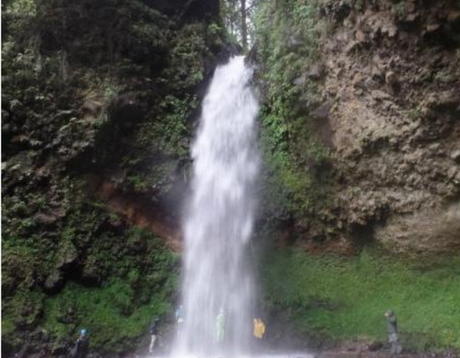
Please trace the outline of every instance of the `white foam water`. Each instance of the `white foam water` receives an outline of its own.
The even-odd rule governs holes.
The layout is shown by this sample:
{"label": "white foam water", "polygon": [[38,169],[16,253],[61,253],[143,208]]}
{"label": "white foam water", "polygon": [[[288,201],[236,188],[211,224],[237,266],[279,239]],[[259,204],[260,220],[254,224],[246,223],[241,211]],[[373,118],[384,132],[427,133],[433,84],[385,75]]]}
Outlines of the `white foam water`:
{"label": "white foam water", "polygon": [[[193,168],[192,189],[183,224],[184,243],[182,292],[183,296],[184,323],[173,344],[172,357],[204,357],[248,354],[251,337],[254,299],[254,279],[248,250],[253,227],[256,202],[254,187],[259,169],[259,157],[256,141],[256,119],[259,107],[251,82],[253,70],[244,63],[244,57],[233,57],[227,64],[216,69],[204,101],[197,136],[192,148]],[[220,313],[224,314],[219,324],[217,317]],[[224,332],[219,332],[223,326]]]}

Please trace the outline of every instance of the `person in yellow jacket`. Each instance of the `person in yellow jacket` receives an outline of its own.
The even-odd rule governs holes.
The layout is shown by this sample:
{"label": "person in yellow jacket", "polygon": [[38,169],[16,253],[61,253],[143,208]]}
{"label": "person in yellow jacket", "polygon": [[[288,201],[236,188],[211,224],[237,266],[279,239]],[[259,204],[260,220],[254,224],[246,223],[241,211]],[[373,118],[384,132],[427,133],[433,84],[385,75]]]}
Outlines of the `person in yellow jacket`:
{"label": "person in yellow jacket", "polygon": [[254,328],[253,330],[253,334],[256,338],[261,339],[262,339],[265,333],[265,325],[263,322],[260,318],[255,318],[253,321]]}

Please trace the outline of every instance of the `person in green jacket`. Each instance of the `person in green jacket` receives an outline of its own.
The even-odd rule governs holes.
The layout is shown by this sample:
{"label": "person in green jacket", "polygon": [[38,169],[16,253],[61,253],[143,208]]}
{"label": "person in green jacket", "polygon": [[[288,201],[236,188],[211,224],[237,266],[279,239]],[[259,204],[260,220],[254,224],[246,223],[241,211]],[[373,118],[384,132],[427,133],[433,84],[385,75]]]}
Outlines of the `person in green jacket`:
{"label": "person in green jacket", "polygon": [[216,341],[219,343],[223,342],[225,335],[225,314],[223,309],[221,308],[216,318]]}
{"label": "person in green jacket", "polygon": [[387,320],[387,326],[388,340],[391,346],[390,352],[391,356],[396,356],[400,354],[402,350],[402,348],[399,342],[399,337],[396,317],[395,313],[391,310],[387,310],[389,311],[385,312],[385,316]]}

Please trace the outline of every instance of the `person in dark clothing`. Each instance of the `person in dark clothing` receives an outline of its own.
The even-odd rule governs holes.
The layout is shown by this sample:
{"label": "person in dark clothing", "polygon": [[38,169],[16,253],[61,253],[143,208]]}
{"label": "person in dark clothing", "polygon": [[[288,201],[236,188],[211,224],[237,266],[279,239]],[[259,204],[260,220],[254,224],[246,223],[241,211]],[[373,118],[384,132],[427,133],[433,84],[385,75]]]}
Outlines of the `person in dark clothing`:
{"label": "person in dark clothing", "polygon": [[80,331],[80,335],[78,339],[75,344],[73,357],[76,358],[86,358],[87,355],[89,350],[89,340],[87,336],[87,332],[85,328]]}
{"label": "person in dark clothing", "polygon": [[385,314],[385,316],[387,320],[387,326],[388,340],[391,345],[391,347],[390,352],[391,356],[396,356],[400,354],[402,350],[402,348],[399,342],[399,338],[398,331],[397,322],[395,313],[391,310],[388,310]]}
{"label": "person in dark clothing", "polygon": [[149,330],[151,336],[151,340],[149,348],[149,352],[150,354],[153,353],[153,348],[154,348],[158,333],[158,318],[154,317],[151,323]]}

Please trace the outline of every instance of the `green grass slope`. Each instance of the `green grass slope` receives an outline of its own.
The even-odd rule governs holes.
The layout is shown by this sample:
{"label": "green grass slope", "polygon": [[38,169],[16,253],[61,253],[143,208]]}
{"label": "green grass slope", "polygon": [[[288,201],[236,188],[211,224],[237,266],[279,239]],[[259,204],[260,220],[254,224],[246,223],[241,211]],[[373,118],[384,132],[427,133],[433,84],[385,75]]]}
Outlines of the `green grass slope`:
{"label": "green grass slope", "polygon": [[421,260],[408,263],[398,258],[385,256],[375,251],[365,251],[353,258],[342,258],[335,256],[312,256],[303,252],[294,250],[279,251],[268,254],[262,268],[263,286],[266,299],[269,305],[278,305],[288,312],[296,327],[310,337],[327,337],[340,340],[362,337],[384,341],[386,337],[386,328],[383,314],[386,309],[393,309],[397,313],[403,345],[407,348],[418,349],[433,349],[460,348],[460,258],[441,258],[429,261]]}

